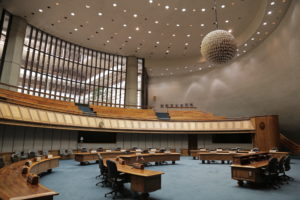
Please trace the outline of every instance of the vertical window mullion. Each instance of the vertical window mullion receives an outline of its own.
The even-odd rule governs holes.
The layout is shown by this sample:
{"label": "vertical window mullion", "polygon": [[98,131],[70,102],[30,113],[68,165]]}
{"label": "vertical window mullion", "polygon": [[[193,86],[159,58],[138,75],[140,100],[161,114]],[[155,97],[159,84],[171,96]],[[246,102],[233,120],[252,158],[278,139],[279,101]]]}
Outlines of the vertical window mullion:
{"label": "vertical window mullion", "polygon": [[34,30],[36,31],[35,34],[34,43],[32,53],[32,55],[30,68],[29,72],[30,71],[29,75],[28,86],[27,94],[29,94],[30,89],[31,85],[31,81],[32,75],[33,71],[32,73],[34,62],[35,54],[36,48],[35,50],[37,41],[38,30],[36,29]]}
{"label": "vertical window mullion", "polygon": [[[78,60],[76,67],[76,71],[75,76],[76,76],[75,80],[74,95],[74,102],[77,103],[79,102],[76,101],[77,89],[78,73],[78,67],[80,62],[79,61],[80,61],[79,58],[81,57],[80,50],[81,48],[78,46],[74,46],[73,51],[74,51],[73,55],[72,68],[74,72],[75,61],[76,51],[76,47],[78,51]],[[73,71],[72,73],[72,80],[73,78]]]}
{"label": "vertical window mullion", "polygon": [[[47,71],[46,75],[45,86],[45,94],[47,94],[46,90],[47,92],[48,79],[49,75],[50,63],[51,54],[53,43],[53,38],[51,35],[50,47],[48,55]],[[49,97],[47,98],[50,98],[51,94],[47,96]],[[50,90],[49,92],[51,92]]]}
{"label": "vertical window mullion", "polygon": [[[100,60],[99,66],[100,64],[99,69],[99,75],[98,80],[97,95],[97,105],[99,105],[99,101],[100,91],[102,92],[103,92],[102,89],[100,90],[100,88],[103,88],[99,86],[101,86],[100,80],[101,82],[101,75],[102,71],[101,73],[102,67],[102,57],[103,53],[99,53],[97,53],[97,63],[98,61],[99,54],[100,54],[100,58],[99,62]],[[101,96],[102,98],[102,93]],[[101,104],[102,106],[102,103]]]}
{"label": "vertical window mullion", "polygon": [[[56,37],[55,40],[56,38],[55,43],[54,51],[52,57],[53,55],[52,67],[52,71],[50,76],[51,76],[50,86],[49,88],[50,96],[50,100],[52,96],[52,87],[53,83],[54,71],[56,56],[56,51],[58,46],[57,44],[58,40]],[[50,55],[51,57],[51,53],[50,51]],[[54,97],[55,99],[55,95],[54,93]]]}
{"label": "vertical window mullion", "polygon": [[[41,92],[43,81],[44,68],[46,57],[46,52],[48,40],[48,34],[46,34],[46,36],[44,48],[43,57],[42,64],[41,75],[39,85],[39,96],[41,96]],[[47,74],[46,75],[47,77]]]}
{"label": "vertical window mullion", "polygon": [[30,26],[30,32],[29,41],[27,49],[27,53],[25,63],[23,76],[22,89],[22,93],[24,93],[25,84],[26,80],[26,76],[28,69],[28,63],[30,51],[30,48],[32,41],[33,27]]}
{"label": "vertical window mullion", "polygon": [[[55,98],[57,101],[57,95],[58,81],[59,77],[60,67],[64,67],[62,66],[64,65],[60,66],[60,63],[62,55],[61,56],[62,52],[62,45],[63,41],[61,40],[60,39],[59,51],[57,65],[57,70],[55,84]],[[61,95],[61,91],[59,96],[60,97]],[[62,85],[62,81],[60,84]]]}
{"label": "vertical window mullion", "polygon": [[[66,79],[68,82],[70,71],[70,63],[71,53],[71,49],[72,45],[69,43],[68,57],[67,64],[68,62],[67,66],[68,64],[67,69],[67,75]],[[70,86],[69,95],[69,101],[71,101],[72,88],[73,78],[73,64],[72,66],[71,79],[70,77],[71,82],[69,88]],[[67,98],[68,84],[66,85],[65,94],[65,99]],[[66,51],[67,53],[67,48]]]}
{"label": "vertical window mullion", "polygon": [[[65,40],[64,49],[63,59],[62,66],[62,72],[60,82],[60,93],[59,100],[61,100],[63,91],[63,82],[65,70],[66,54],[67,47],[67,43]],[[66,83],[65,87],[67,88],[68,84],[67,85],[67,81],[66,79]],[[63,96],[66,96],[66,92],[65,95]],[[68,75],[68,72],[67,73]]]}
{"label": "vertical window mullion", "polygon": [[43,40],[44,32],[41,32],[39,47],[38,54],[37,60],[38,59],[36,66],[36,69],[34,81],[34,90],[33,88],[34,92],[33,95],[35,95],[36,91],[37,78],[38,70],[39,72],[38,68],[39,70],[40,60],[41,52],[42,44]]}

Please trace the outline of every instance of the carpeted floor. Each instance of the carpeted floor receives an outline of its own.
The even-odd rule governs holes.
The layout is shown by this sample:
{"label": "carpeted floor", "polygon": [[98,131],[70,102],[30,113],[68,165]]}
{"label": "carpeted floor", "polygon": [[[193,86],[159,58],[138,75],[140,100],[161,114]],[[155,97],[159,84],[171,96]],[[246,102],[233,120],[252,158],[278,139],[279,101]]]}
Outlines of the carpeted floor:
{"label": "carpeted floor", "polygon": [[[200,164],[200,160],[194,160],[190,157],[181,157],[181,161],[174,165],[151,166],[146,169],[161,171],[166,172],[162,177],[162,189],[155,192],[149,193],[152,200],[197,200],[201,199],[210,200],[253,200],[257,199],[270,200],[295,200],[300,198],[300,159],[292,159],[292,168],[287,174],[293,177],[295,181],[289,183],[281,186],[279,190],[269,189],[261,189],[250,187],[238,187],[237,182],[231,179],[230,165],[224,164]],[[110,191],[110,188],[95,186],[98,181],[95,177],[99,174],[99,169],[97,164],[81,166],[76,162],[71,160],[60,161],[60,167],[53,170],[51,174],[43,175],[40,182],[47,187],[55,191],[60,193],[54,200],[93,200],[112,199],[110,198],[104,198],[104,194]],[[133,193],[132,196],[126,199],[136,199]],[[124,185],[129,191],[130,184]]]}

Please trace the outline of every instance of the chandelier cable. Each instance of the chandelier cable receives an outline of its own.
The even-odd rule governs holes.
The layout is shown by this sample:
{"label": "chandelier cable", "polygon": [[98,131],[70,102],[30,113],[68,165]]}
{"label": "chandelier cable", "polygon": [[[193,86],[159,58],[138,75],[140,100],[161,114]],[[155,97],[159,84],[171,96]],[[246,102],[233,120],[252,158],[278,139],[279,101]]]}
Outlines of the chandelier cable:
{"label": "chandelier cable", "polygon": [[217,4],[216,0],[214,0],[214,7],[213,7],[215,14],[215,21],[216,29],[219,29],[218,22],[218,17],[217,8]]}

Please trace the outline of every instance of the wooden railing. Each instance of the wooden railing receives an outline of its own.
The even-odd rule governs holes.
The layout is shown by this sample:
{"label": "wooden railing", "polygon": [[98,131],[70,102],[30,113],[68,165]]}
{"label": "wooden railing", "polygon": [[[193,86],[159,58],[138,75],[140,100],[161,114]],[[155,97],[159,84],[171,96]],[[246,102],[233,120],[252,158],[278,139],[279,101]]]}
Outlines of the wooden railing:
{"label": "wooden railing", "polygon": [[291,140],[282,134],[280,134],[280,145],[290,150],[293,154],[298,155],[300,156],[300,145]]}
{"label": "wooden railing", "polygon": [[226,119],[225,117],[221,116],[217,116],[211,113],[207,113],[196,110],[179,111],[177,110],[169,110],[168,112],[171,120],[179,120],[184,121],[184,120],[188,121],[193,120],[222,120]]}
{"label": "wooden railing", "polygon": [[94,112],[96,112],[97,116],[102,117],[114,118],[129,119],[148,120],[157,120],[156,114],[155,114],[154,110],[150,109],[140,109],[126,108],[106,107],[104,106],[90,105]]}

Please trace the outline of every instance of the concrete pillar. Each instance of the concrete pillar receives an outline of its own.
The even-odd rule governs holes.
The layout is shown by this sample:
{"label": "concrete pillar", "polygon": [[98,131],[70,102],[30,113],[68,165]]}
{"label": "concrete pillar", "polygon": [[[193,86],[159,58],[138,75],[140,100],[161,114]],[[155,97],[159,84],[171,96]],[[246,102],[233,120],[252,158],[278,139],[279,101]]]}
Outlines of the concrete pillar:
{"label": "concrete pillar", "polygon": [[[26,28],[27,24],[25,20],[19,17],[13,15],[11,24],[10,29],[7,36],[8,38],[6,53],[4,60],[2,73],[1,78],[1,82],[11,85],[16,86],[18,86],[18,82],[19,76],[22,60],[22,55],[25,33],[26,35]],[[12,90],[17,90],[14,88],[9,88]]]}
{"label": "concrete pillar", "polygon": [[[126,84],[126,90],[125,101],[125,105],[132,105],[136,106],[137,104],[137,83],[138,65],[138,59],[135,57],[131,56],[127,58],[127,65]],[[131,106],[126,106],[129,107]]]}

